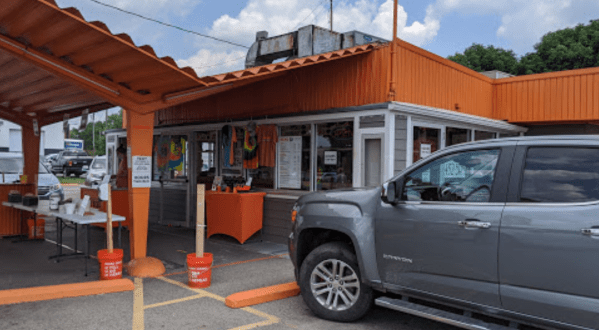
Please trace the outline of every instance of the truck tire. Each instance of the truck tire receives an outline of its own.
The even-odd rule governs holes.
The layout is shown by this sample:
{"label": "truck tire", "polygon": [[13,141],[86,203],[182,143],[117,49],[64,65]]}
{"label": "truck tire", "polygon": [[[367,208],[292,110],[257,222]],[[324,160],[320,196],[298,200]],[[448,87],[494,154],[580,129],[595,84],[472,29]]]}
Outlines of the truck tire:
{"label": "truck tire", "polygon": [[305,259],[300,269],[299,284],[303,299],[313,313],[322,318],[333,321],[348,322],[357,320],[364,316],[372,306],[373,300],[373,290],[362,282],[356,257],[346,243],[334,242],[321,245],[312,251]]}

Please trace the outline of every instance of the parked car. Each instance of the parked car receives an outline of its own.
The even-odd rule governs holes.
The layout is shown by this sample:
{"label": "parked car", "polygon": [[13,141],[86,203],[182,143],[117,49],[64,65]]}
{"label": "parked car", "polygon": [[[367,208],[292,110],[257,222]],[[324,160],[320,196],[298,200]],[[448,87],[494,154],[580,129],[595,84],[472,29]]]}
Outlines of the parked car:
{"label": "parked car", "polygon": [[49,170],[53,169],[52,168],[52,162],[57,159],[58,153],[53,153],[55,154],[50,154],[45,156],[43,162],[42,162],[45,167]]}
{"label": "parked car", "polygon": [[98,185],[102,181],[104,177],[107,173],[107,156],[96,156],[92,161],[88,170],[85,183],[87,186]]}
{"label": "parked car", "polygon": [[62,173],[64,177],[68,177],[72,174],[78,176],[87,171],[91,162],[93,158],[87,154],[88,153],[82,150],[78,150],[69,149],[60,152],[57,157],[55,161],[52,162],[52,173]]}
{"label": "parked car", "polygon": [[[23,155],[20,153],[0,153],[0,181],[3,179],[5,183],[14,182],[18,181],[20,176],[23,172]],[[60,195],[61,201],[64,197],[63,189],[58,179],[40,162],[39,164],[38,187],[38,196],[43,197],[48,197],[55,192]]]}
{"label": "parked car", "polygon": [[597,329],[599,325],[599,242],[599,136],[556,136],[552,137],[521,137],[482,141],[451,146],[417,162],[381,186],[373,189],[361,188],[314,193],[300,197],[293,208],[289,251],[304,301],[317,316],[334,321],[352,321],[364,316],[373,304],[470,329],[514,329],[523,324],[549,329]]}

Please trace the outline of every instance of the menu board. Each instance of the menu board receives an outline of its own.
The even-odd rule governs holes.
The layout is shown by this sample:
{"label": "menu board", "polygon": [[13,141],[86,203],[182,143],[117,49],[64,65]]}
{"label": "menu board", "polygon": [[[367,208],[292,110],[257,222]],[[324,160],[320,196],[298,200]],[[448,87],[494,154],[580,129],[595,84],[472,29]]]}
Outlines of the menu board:
{"label": "menu board", "polygon": [[277,153],[278,157],[278,179],[280,188],[284,188],[301,189],[301,164],[302,142],[302,136],[291,136],[289,137],[279,137],[277,145],[278,149]]}
{"label": "menu board", "polygon": [[132,188],[151,188],[151,171],[152,161],[151,156],[133,156],[132,172]]}

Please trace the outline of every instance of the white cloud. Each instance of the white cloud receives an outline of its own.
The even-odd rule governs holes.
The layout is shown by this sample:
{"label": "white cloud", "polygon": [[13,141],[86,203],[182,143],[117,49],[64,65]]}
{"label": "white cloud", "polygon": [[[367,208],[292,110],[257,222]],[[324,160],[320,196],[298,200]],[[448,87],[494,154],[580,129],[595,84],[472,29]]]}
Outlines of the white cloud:
{"label": "white cloud", "polygon": [[[294,31],[303,26],[313,24],[324,27],[329,27],[329,2],[321,0],[289,0],[285,1],[273,0],[250,0],[244,9],[235,17],[224,15],[214,21],[207,34],[219,38],[249,46],[254,42],[257,31],[266,30],[270,37]],[[340,32],[357,30],[390,40],[392,36],[393,16],[393,0],[387,0],[380,5],[375,2],[367,0],[358,0],[353,2],[345,1],[337,1],[333,11],[333,30]],[[245,54],[245,50],[218,43],[208,42],[204,39],[198,39],[198,45],[203,48],[190,58],[178,60],[179,65],[188,65],[196,69],[199,75],[204,75],[235,70],[243,68],[243,59],[239,59],[238,54]],[[440,26],[438,20],[431,17],[428,12],[423,22],[417,22],[407,25],[408,15],[402,6],[398,6],[398,37],[415,44],[421,46],[432,40],[436,35]],[[225,61],[223,65],[217,64]],[[207,65],[213,66],[206,69]]]}
{"label": "white cloud", "polygon": [[462,14],[483,15],[495,15],[501,18],[501,24],[496,33],[498,37],[508,40],[511,44],[511,48],[517,53],[522,54],[533,50],[533,45],[540,42],[542,36],[549,32],[571,27],[581,23],[585,24],[596,15],[599,10],[599,1],[595,0],[531,0],[527,1],[515,0],[498,1],[464,0],[437,0],[437,2],[429,7],[431,11],[431,17],[438,19],[451,12],[458,12]]}
{"label": "white cloud", "polygon": [[207,49],[202,49],[191,57],[183,60],[178,60],[177,63],[180,67],[184,67],[188,66],[194,68],[196,72],[199,76],[204,76],[224,72],[234,71],[243,68],[245,60],[246,52],[237,50],[229,52],[223,51],[220,52]]}

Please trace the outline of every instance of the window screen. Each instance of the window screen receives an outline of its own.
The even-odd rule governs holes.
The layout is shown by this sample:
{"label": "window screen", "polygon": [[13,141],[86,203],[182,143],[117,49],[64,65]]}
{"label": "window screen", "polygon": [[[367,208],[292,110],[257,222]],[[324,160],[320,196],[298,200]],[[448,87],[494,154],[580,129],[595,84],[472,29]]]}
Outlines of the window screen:
{"label": "window screen", "polygon": [[589,148],[555,147],[534,147],[527,150],[526,162],[522,180],[520,202],[542,202],[561,203],[582,202],[599,200],[599,149]]}

